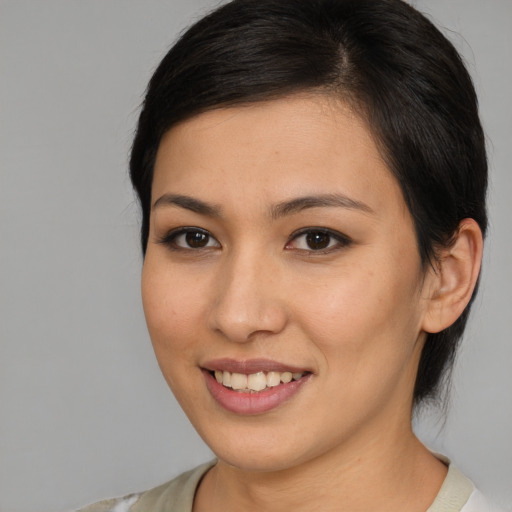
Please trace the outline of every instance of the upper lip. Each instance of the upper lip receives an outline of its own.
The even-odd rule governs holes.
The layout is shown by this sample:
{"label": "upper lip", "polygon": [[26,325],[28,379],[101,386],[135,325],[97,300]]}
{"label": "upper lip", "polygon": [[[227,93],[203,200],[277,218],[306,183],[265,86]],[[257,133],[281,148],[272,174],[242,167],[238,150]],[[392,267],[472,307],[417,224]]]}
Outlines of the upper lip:
{"label": "upper lip", "polygon": [[268,372],[272,371],[277,372],[282,372],[303,373],[309,371],[303,367],[296,366],[272,360],[263,358],[244,360],[237,360],[229,358],[222,358],[205,362],[201,366],[205,369],[211,371],[227,371],[231,373],[239,373],[248,375],[260,372]]}

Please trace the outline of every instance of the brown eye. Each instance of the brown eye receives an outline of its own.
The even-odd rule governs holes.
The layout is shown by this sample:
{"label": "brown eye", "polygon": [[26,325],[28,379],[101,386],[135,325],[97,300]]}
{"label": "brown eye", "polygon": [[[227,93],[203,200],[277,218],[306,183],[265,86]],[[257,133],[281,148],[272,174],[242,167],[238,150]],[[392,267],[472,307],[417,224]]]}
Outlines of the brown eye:
{"label": "brown eye", "polygon": [[210,238],[208,234],[202,232],[196,231],[190,231],[185,234],[185,240],[187,245],[192,248],[202,248],[207,246]]}
{"label": "brown eye", "polygon": [[330,246],[331,241],[331,237],[329,233],[318,231],[314,231],[306,234],[306,242],[308,247],[313,250],[321,250],[325,249]]}
{"label": "brown eye", "polygon": [[286,244],[285,249],[292,250],[298,250],[303,252],[318,253],[320,254],[342,249],[352,244],[351,239],[342,233],[326,228],[316,228],[315,227],[302,229],[292,234],[291,238]]}
{"label": "brown eye", "polygon": [[183,227],[172,231],[161,239],[160,243],[167,246],[172,250],[196,250],[217,248],[221,247],[218,241],[207,231],[200,228],[188,227]]}

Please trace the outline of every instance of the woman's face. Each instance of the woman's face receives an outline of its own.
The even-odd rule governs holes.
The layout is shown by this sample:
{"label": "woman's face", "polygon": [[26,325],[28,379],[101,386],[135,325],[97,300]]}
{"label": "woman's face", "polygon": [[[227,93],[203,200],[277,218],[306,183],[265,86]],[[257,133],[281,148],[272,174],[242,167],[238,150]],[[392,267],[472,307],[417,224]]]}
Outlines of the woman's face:
{"label": "woman's face", "polygon": [[347,108],[326,97],[294,96],[283,99],[204,113],[173,127],[163,138],[157,156],[153,183],[150,233],[142,279],[144,309],[154,349],[163,374],[191,422],[220,459],[240,468],[266,470],[285,469],[322,456],[363,453],[362,448],[399,438],[410,426],[412,392],[423,339],[422,323],[427,311],[430,276],[422,272],[412,220],[396,181],[386,167],[364,123]]}

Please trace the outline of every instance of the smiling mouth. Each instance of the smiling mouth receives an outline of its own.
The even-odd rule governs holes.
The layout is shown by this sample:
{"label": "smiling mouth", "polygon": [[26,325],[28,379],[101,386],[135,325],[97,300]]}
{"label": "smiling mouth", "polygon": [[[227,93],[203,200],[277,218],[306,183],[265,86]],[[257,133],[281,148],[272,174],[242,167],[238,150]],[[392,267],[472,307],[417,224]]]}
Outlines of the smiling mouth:
{"label": "smiling mouth", "polygon": [[225,387],[243,393],[257,393],[268,389],[275,388],[284,384],[299,380],[310,372],[297,372],[283,371],[285,372],[272,371],[266,372],[260,371],[256,373],[247,374],[218,370],[209,372],[216,380],[220,384]]}
{"label": "smiling mouth", "polygon": [[230,358],[224,358],[204,362],[201,368],[205,377],[205,383],[212,397],[223,409],[238,415],[257,415],[266,413],[280,406],[293,399],[313,376],[313,370],[265,358],[246,360],[238,360]]}

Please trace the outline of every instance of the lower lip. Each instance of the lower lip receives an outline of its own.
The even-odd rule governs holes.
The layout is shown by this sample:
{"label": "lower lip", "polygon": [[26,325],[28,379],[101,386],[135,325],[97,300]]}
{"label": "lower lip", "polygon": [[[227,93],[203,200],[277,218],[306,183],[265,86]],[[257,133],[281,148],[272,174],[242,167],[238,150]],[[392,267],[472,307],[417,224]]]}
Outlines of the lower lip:
{"label": "lower lip", "polygon": [[298,380],[285,383],[257,392],[241,392],[228,388],[217,382],[215,378],[209,371],[203,370],[208,390],[217,403],[227,410],[231,412],[243,415],[252,415],[261,414],[276,408],[291,399],[310,378],[312,374],[307,374]]}

